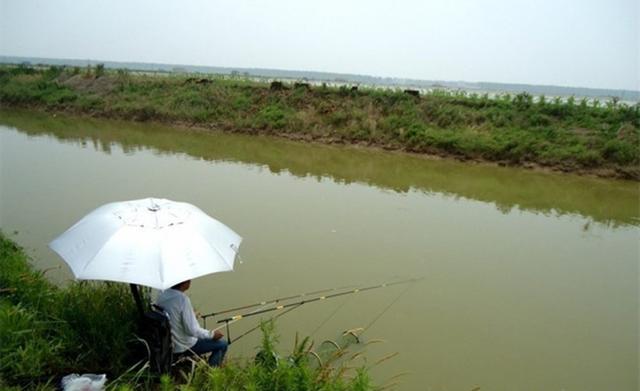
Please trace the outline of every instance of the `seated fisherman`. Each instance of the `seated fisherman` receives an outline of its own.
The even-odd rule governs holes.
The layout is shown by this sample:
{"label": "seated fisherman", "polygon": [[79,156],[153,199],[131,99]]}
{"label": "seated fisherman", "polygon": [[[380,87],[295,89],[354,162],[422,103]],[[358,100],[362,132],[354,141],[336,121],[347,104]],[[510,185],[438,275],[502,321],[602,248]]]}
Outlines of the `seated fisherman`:
{"label": "seated fisherman", "polygon": [[184,292],[190,288],[191,281],[187,280],[175,285],[161,293],[156,303],[168,313],[172,333],[173,351],[178,354],[182,353],[187,354],[191,353],[201,356],[210,352],[211,354],[208,361],[211,366],[219,366],[222,362],[228,347],[227,342],[222,339],[223,335],[220,331],[213,331],[201,328],[197,320],[189,298]]}

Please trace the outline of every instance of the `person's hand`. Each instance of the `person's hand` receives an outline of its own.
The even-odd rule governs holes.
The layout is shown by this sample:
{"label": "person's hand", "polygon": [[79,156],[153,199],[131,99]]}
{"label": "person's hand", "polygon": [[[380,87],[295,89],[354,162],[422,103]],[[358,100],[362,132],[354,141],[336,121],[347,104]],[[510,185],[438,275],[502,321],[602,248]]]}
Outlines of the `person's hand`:
{"label": "person's hand", "polygon": [[220,338],[224,337],[224,334],[218,330],[214,330],[213,335],[213,340],[219,340]]}

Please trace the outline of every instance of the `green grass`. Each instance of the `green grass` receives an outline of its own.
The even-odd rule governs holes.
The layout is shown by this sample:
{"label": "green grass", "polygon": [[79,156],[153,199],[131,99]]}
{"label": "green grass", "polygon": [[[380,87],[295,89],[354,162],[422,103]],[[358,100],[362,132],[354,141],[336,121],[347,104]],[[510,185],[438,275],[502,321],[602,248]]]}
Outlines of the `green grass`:
{"label": "green grass", "polygon": [[356,143],[421,153],[451,155],[466,159],[476,159],[523,164],[530,163],[574,169],[610,168],[638,170],[640,163],[640,105],[627,106],[614,101],[602,103],[583,100],[535,97],[525,93],[511,95],[507,94],[493,98],[483,95],[436,90],[416,98],[398,91],[360,88],[357,92],[345,88],[313,87],[309,90],[292,88],[271,92],[269,85],[241,79],[209,76],[209,83],[194,83],[179,75],[151,76],[95,68],[80,73],[77,69],[52,67],[43,69],[0,66],[0,104],[36,107],[143,121],[153,120],[174,123],[187,123],[234,132],[259,133],[332,142]]}
{"label": "green grass", "polygon": [[0,234],[0,376],[5,382],[22,385],[30,385],[70,371],[118,373],[130,366],[134,357],[130,342],[135,331],[135,308],[125,284],[74,283],[62,290],[48,282],[43,273],[32,269],[24,252],[11,241]]}
{"label": "green grass", "polygon": [[223,368],[212,368],[203,362],[198,362],[193,371],[174,378],[166,376],[159,379],[150,373],[145,365],[145,354],[141,355],[134,338],[137,312],[127,284],[105,283],[74,283],[62,289],[48,282],[43,272],[33,270],[23,250],[0,232],[0,390],[54,390],[62,376],[71,373],[108,373],[109,389],[126,390],[281,390],[373,390],[366,368],[356,366],[349,359],[343,359],[346,350],[329,356],[321,365],[309,360],[311,345],[308,339],[296,342],[292,354],[283,357],[277,350],[278,340],[271,322],[262,324],[263,336],[259,355],[262,359],[230,359]]}
{"label": "green grass", "polygon": [[[311,344],[308,339],[296,340],[292,353],[286,357],[281,356],[277,350],[278,341],[272,321],[261,324],[263,336],[259,349],[260,353],[254,360],[239,362],[212,370],[205,362],[200,362],[196,365],[195,370],[186,377],[186,383],[182,385],[182,390],[249,390],[272,391],[304,391],[308,390],[327,391],[344,391],[348,390],[359,391],[371,390],[373,387],[366,368],[362,367],[350,368],[354,364],[348,358],[344,359],[344,351],[335,353],[324,363],[320,365],[310,359]],[[171,390],[175,383],[168,379],[164,379],[165,386]]]}

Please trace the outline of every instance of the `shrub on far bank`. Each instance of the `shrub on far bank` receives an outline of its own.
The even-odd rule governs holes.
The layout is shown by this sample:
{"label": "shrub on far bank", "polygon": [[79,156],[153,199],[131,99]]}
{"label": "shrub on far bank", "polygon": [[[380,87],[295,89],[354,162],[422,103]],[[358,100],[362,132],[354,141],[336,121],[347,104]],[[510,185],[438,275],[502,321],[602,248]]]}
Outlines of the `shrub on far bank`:
{"label": "shrub on far bank", "polygon": [[527,93],[498,95],[493,97],[457,91],[435,90],[422,93],[418,98],[399,91],[361,88],[353,92],[344,87],[324,87],[296,88],[284,85],[282,89],[270,90],[269,84],[214,76],[199,79],[185,75],[164,74],[160,76],[112,71],[98,65],[87,70],[83,78],[75,70],[56,67],[39,68],[0,66],[0,104],[62,110],[123,119],[189,124],[233,132],[259,133],[330,142],[360,143],[392,149],[519,164],[535,163],[577,170],[583,168],[636,169],[640,163],[640,104],[622,104],[614,99],[603,103],[586,99],[534,97]]}

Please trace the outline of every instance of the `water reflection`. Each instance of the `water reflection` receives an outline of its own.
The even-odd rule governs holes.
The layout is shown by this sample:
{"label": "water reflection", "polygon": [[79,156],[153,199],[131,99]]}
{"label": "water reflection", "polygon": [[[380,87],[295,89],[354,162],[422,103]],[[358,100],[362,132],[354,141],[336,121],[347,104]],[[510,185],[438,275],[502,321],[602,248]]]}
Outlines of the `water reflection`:
{"label": "water reflection", "polygon": [[[429,159],[401,154],[359,149],[306,144],[259,136],[233,135],[216,132],[181,130],[165,126],[116,121],[70,118],[39,113],[23,113],[3,110],[0,114],[0,122],[31,136],[52,136],[62,141],[95,149],[110,154],[113,146],[119,146],[127,155],[148,149],[159,155],[183,153],[190,156],[210,161],[227,161],[264,166],[274,173],[287,172],[300,177],[315,177],[318,181],[327,176],[339,183],[362,183],[402,193],[415,190],[492,203],[505,214],[517,209],[550,215],[577,214],[596,222],[615,227],[622,225],[640,226],[639,188],[637,183],[530,171],[526,170]],[[585,232],[591,226],[587,222]]]}

